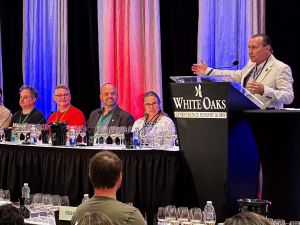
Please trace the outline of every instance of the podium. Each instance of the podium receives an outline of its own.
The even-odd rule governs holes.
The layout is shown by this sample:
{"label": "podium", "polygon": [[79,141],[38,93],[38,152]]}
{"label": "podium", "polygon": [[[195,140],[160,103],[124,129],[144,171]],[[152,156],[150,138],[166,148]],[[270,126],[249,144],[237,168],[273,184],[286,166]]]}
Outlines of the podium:
{"label": "podium", "polygon": [[183,183],[189,186],[193,185],[194,193],[181,192],[186,196],[182,199],[193,199],[193,201],[188,201],[180,203],[192,207],[204,207],[207,200],[211,200],[215,208],[218,222],[223,222],[228,217],[238,212],[238,207],[237,200],[240,198],[256,198],[257,190],[259,163],[258,155],[255,143],[242,111],[246,109],[257,109],[261,107],[256,104],[254,96],[246,96],[251,94],[225,76],[206,77],[200,77],[193,76],[189,77],[171,77],[176,83],[170,83],[172,102],[177,131],[183,162],[186,166],[184,170]]}

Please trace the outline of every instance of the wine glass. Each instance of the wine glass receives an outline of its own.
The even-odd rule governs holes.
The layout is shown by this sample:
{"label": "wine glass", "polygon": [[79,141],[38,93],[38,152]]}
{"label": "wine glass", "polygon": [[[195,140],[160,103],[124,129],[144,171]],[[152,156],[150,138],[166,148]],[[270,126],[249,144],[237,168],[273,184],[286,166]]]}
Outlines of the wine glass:
{"label": "wine glass", "polygon": [[81,136],[81,141],[80,145],[86,145],[84,142],[86,135],[86,126],[82,126],[79,132],[80,138]]}
{"label": "wine glass", "polygon": [[0,142],[3,142],[4,131],[1,127],[0,130]]}
{"label": "wine glass", "polygon": [[[101,126],[97,128],[98,130],[98,132],[101,138],[102,137],[103,139],[103,145],[106,145],[106,141],[109,135],[109,128],[106,126]],[[100,139],[99,142],[100,144]]]}
{"label": "wine glass", "polygon": [[126,126],[119,126],[121,127],[117,127],[116,132],[118,139],[119,137],[120,142],[120,146],[123,145],[125,145],[124,138],[124,133],[128,131],[127,130]]}
{"label": "wine glass", "polygon": [[281,219],[275,219],[273,222],[274,225],[286,225],[286,224],[285,220]]}
{"label": "wine glass", "polygon": [[175,221],[177,218],[177,211],[175,205],[167,205],[166,208],[166,219],[170,222]]}
{"label": "wine glass", "polygon": [[300,225],[300,221],[291,221],[290,220],[289,225]]}
{"label": "wine glass", "polygon": [[180,207],[176,210],[178,211],[177,215],[178,217],[178,221],[182,224],[184,222],[188,222],[189,220],[189,211],[187,207]]}
{"label": "wine glass", "polygon": [[4,202],[5,201],[9,202],[10,200],[10,191],[8,190],[3,190],[2,198]]}
{"label": "wine glass", "polygon": [[166,220],[166,208],[162,207],[160,207],[158,208],[157,217],[157,221],[160,222],[165,222]]}
{"label": "wine glass", "polygon": [[192,208],[191,207],[190,212],[191,222],[194,224],[200,224],[202,220],[202,212],[200,208],[196,207]]}
{"label": "wine glass", "polygon": [[69,206],[70,204],[68,196],[62,196],[61,199],[61,206]]}
{"label": "wine glass", "polygon": [[109,129],[109,135],[112,139],[112,144],[115,145],[115,143],[116,145],[115,140],[117,136],[117,126],[110,126]]}

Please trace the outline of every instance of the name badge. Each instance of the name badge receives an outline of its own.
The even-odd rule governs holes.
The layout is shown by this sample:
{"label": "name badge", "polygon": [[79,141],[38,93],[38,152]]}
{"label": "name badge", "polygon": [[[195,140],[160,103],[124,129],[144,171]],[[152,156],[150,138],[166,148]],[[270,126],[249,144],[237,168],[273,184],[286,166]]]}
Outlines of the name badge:
{"label": "name badge", "polygon": [[77,207],[64,206],[60,206],[59,213],[59,220],[70,221],[71,221],[72,217],[74,214],[77,208]]}

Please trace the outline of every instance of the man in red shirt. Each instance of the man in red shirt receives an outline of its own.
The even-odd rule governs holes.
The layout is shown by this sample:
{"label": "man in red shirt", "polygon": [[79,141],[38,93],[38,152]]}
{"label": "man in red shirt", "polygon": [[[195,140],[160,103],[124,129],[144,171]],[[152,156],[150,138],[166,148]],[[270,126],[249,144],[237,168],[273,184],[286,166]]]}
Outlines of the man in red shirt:
{"label": "man in red shirt", "polygon": [[66,122],[67,124],[72,126],[77,125],[84,125],[85,123],[85,118],[83,113],[77,108],[71,105],[70,100],[71,102],[71,98],[70,89],[65,85],[58,85],[55,89],[54,99],[57,104],[58,108],[57,112],[51,114],[48,120],[48,124],[51,123],[59,123]]}

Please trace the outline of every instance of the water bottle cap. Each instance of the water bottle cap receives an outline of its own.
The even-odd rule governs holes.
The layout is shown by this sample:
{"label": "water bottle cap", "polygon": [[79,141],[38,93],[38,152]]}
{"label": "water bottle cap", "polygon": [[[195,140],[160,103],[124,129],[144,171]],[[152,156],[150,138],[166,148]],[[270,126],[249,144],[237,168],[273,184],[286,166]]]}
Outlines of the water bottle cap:
{"label": "water bottle cap", "polygon": [[207,204],[212,204],[212,201],[207,201]]}
{"label": "water bottle cap", "polygon": [[24,186],[28,186],[28,183],[24,183]]}

